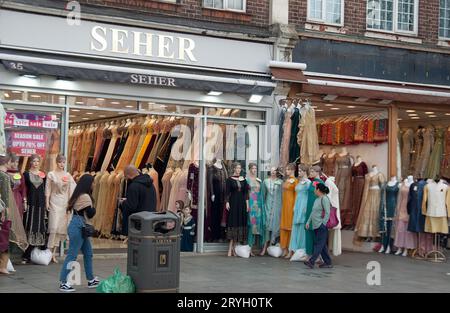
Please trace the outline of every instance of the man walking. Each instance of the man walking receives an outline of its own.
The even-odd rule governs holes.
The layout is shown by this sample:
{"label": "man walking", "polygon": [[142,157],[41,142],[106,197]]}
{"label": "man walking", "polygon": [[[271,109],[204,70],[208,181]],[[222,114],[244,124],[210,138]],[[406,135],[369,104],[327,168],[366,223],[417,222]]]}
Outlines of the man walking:
{"label": "man walking", "polygon": [[127,190],[126,198],[121,200],[120,207],[122,211],[123,221],[123,235],[128,235],[128,217],[132,214],[144,211],[154,212],[156,209],[156,192],[154,187],[152,178],[148,175],[142,174],[134,165],[130,165],[125,168],[124,174],[126,179],[130,180]]}

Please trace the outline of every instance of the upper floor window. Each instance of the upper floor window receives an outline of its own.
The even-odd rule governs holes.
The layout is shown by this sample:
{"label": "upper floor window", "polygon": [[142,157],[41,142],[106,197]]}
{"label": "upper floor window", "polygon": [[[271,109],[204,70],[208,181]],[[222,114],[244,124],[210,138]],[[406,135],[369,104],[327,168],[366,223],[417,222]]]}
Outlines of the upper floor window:
{"label": "upper floor window", "polygon": [[450,37],[450,0],[440,0],[440,16],[439,33],[439,37],[449,39]]}
{"label": "upper floor window", "polygon": [[343,26],[344,6],[344,0],[308,0],[308,20],[327,24]]}
{"label": "upper floor window", "polygon": [[237,11],[241,12],[245,12],[246,4],[246,0],[203,0],[203,6],[206,8],[219,9]]}
{"label": "upper floor window", "polygon": [[402,33],[417,34],[418,24],[418,0],[368,0],[367,5],[367,29]]}

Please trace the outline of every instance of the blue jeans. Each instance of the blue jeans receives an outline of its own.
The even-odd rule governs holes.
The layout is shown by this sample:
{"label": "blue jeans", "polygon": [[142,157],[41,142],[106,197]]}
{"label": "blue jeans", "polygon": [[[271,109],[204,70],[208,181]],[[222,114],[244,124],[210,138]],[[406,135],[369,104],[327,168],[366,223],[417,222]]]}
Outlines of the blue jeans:
{"label": "blue jeans", "polygon": [[76,261],[79,251],[81,250],[83,254],[84,264],[85,271],[87,280],[91,280],[94,279],[92,261],[93,254],[92,249],[91,243],[89,238],[84,239],[82,235],[82,228],[84,225],[84,218],[77,215],[73,215],[72,219],[68,227],[68,234],[70,242],[69,247],[60,275],[60,282],[67,283],[67,277],[70,273],[70,269],[67,269],[67,265],[72,261]]}
{"label": "blue jeans", "polygon": [[327,245],[328,237],[328,230],[325,225],[322,224],[319,228],[314,230],[315,237],[314,238],[314,250],[313,254],[309,260],[310,264],[315,264],[315,263],[320,254],[325,264],[330,265],[332,264],[331,258],[329,254]]}

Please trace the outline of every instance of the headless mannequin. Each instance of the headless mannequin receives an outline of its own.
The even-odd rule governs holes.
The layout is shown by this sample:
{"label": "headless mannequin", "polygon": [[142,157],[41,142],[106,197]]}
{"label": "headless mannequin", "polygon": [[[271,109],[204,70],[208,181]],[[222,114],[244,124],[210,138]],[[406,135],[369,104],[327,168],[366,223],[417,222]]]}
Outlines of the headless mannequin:
{"label": "headless mannequin", "polygon": [[[370,177],[373,177],[377,175],[378,173],[379,175],[379,171],[376,165],[373,165],[371,172],[369,173]],[[369,237],[366,240],[366,242],[371,242],[373,238]]]}
{"label": "headless mannequin", "polygon": [[[414,181],[413,176],[408,176],[405,180],[404,178],[403,184],[409,188],[412,184]],[[401,256],[406,257],[408,254],[408,250],[407,248],[401,249],[403,248],[399,248],[395,254],[396,255],[403,255]]]}
{"label": "headless mannequin", "polygon": [[[341,155],[342,157],[347,155],[349,154],[346,147],[343,147],[340,153],[340,157]],[[332,152],[334,150],[333,148]]]}
{"label": "headless mannequin", "polygon": [[331,150],[327,156],[329,158],[333,158],[336,154],[337,153],[335,149],[331,149]]}
{"label": "headless mannequin", "polygon": [[[193,199],[192,192],[193,191],[189,190],[187,191],[188,197],[188,199],[192,202]],[[193,162],[194,166],[198,168],[199,166],[199,162],[197,161],[195,161]],[[212,199],[214,196],[213,194]],[[214,201],[213,199],[212,201]]]}
{"label": "headless mannequin", "polygon": [[[391,187],[395,186],[398,182],[397,177],[393,176],[387,184],[387,185]],[[390,254],[391,252],[390,245],[388,244],[386,249],[385,251],[383,244],[382,246],[378,252],[381,253],[385,252],[385,254]]]}

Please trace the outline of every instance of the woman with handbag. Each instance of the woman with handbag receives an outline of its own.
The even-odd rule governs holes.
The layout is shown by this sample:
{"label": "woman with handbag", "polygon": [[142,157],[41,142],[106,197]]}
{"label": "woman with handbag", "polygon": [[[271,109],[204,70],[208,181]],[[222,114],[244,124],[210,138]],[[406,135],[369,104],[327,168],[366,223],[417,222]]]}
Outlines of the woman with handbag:
{"label": "woman with handbag", "polygon": [[70,270],[69,262],[76,261],[80,249],[83,254],[85,272],[88,283],[88,288],[96,288],[100,282],[93,274],[92,258],[93,256],[91,243],[89,238],[94,234],[94,229],[88,220],[95,216],[95,208],[92,207],[93,204],[91,195],[94,179],[90,174],[85,174],[80,179],[69,201],[67,212],[74,213],[68,227],[69,245],[69,249],[60,274],[60,285],[59,290],[63,292],[71,292],[76,291],[67,280]]}
{"label": "woman with handbag", "polygon": [[328,235],[328,231],[327,224],[330,218],[331,202],[327,195],[330,191],[328,187],[323,183],[317,183],[315,192],[317,197],[314,203],[311,214],[307,221],[305,226],[307,230],[313,230],[315,235],[314,240],[314,246],[313,253],[309,260],[304,262],[305,265],[312,269],[319,255],[323,258],[324,263],[318,267],[323,268],[332,268],[332,262],[329,254],[327,245]]}

